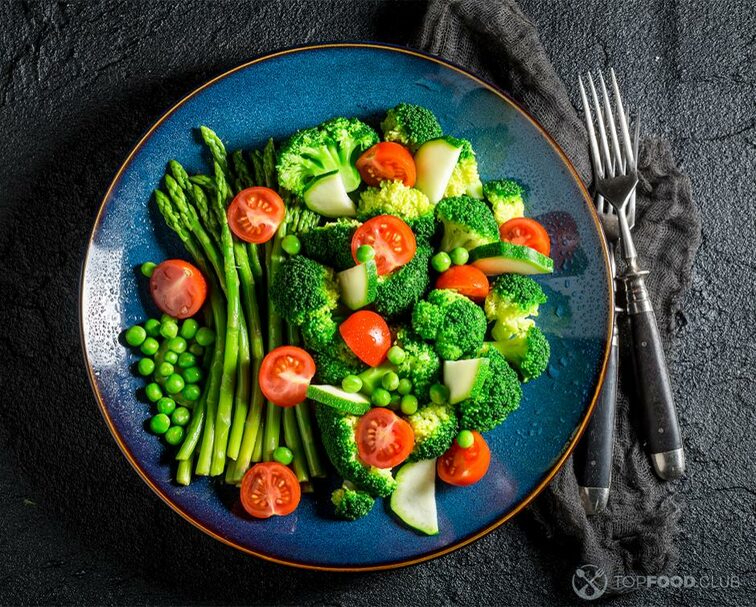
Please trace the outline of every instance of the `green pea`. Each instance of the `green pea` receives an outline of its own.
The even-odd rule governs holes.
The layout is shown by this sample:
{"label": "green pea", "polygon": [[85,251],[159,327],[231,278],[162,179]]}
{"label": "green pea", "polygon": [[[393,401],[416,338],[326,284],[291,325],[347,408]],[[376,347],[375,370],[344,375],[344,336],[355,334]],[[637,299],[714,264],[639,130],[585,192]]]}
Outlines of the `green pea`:
{"label": "green pea", "polygon": [[402,397],[401,402],[401,410],[403,414],[407,415],[411,415],[417,412],[418,406],[418,399],[413,395],[409,394]]}
{"label": "green pea", "polygon": [[195,384],[191,384],[184,387],[182,394],[183,398],[190,402],[196,401],[200,397],[201,393],[201,389]]}
{"label": "green pea", "polygon": [[202,378],[202,372],[200,368],[196,367],[190,367],[182,371],[182,375],[184,380],[187,384],[195,384],[199,382]]}
{"label": "green pea", "polygon": [[156,407],[158,412],[164,414],[169,415],[175,411],[176,407],[176,403],[172,398],[168,397],[163,397],[158,400]]}
{"label": "green pea", "polygon": [[286,253],[290,255],[296,255],[300,252],[301,248],[301,243],[299,239],[296,235],[291,234],[284,237],[281,242],[281,246]]}
{"label": "green pea", "polygon": [[177,322],[177,319],[166,313],[162,313],[160,320],[161,323],[172,322]]}
{"label": "green pea", "polygon": [[468,250],[463,247],[457,247],[450,252],[450,256],[451,262],[455,265],[465,265],[469,258],[469,254]]}
{"label": "green pea", "polygon": [[158,351],[159,347],[159,343],[155,338],[151,337],[147,337],[141,345],[140,349],[142,353],[148,356],[153,356]]}
{"label": "green pea", "polygon": [[451,259],[449,255],[445,252],[440,252],[432,257],[431,262],[433,269],[440,273],[446,271],[451,265]]}
{"label": "green pea", "polygon": [[406,395],[410,393],[412,389],[412,382],[408,379],[405,378],[400,380],[397,390],[400,395]]}
{"label": "green pea", "polygon": [[187,340],[194,338],[196,334],[199,327],[199,323],[192,318],[188,318],[183,321],[180,331],[180,336]]}
{"label": "green pea", "polygon": [[148,384],[145,388],[145,393],[148,400],[152,402],[156,402],[162,398],[163,394],[160,387],[157,383],[153,382]]}
{"label": "green pea", "polygon": [[127,344],[133,347],[137,347],[141,345],[145,340],[147,336],[146,330],[142,327],[138,325],[135,325],[126,330],[124,338]]}
{"label": "green pea", "polygon": [[142,376],[146,377],[150,375],[154,372],[155,366],[153,359],[149,358],[142,358],[139,362],[137,366],[138,373]]}
{"label": "green pea", "polygon": [[178,374],[174,373],[167,378],[164,385],[165,389],[168,394],[175,394],[181,392],[185,386],[185,382],[183,378]]}
{"label": "green pea", "polygon": [[166,433],[170,427],[170,419],[167,415],[162,413],[158,413],[158,414],[151,418],[149,425],[151,430],[154,434],[161,435]]}
{"label": "green pea", "polygon": [[176,322],[170,321],[165,322],[161,323],[160,334],[163,338],[170,339],[175,338],[178,334],[178,326]]}
{"label": "green pea", "polygon": [[362,389],[363,385],[361,378],[355,375],[347,375],[342,381],[342,388],[345,392],[352,393],[357,393]]}
{"label": "green pea", "polygon": [[183,369],[192,367],[196,365],[196,356],[189,352],[182,352],[178,357],[178,366]]}
{"label": "green pea", "polygon": [[292,451],[288,448],[284,446],[278,446],[273,452],[273,460],[284,465],[289,465],[293,460],[294,455]]}
{"label": "green pea", "polygon": [[445,385],[441,384],[433,384],[430,389],[430,397],[432,402],[436,404],[443,404],[447,402],[449,397],[449,390]]}
{"label": "green pea", "polygon": [[144,323],[144,327],[146,332],[149,337],[158,337],[160,333],[160,328],[161,324],[159,320],[151,318]]}
{"label": "green pea", "polygon": [[163,355],[163,360],[173,365],[176,365],[177,361],[178,361],[179,355],[172,351],[168,350]]}
{"label": "green pea", "polygon": [[171,421],[173,425],[184,426],[190,421],[191,415],[190,411],[186,407],[178,406],[173,412],[171,416]]}
{"label": "green pea", "polygon": [[394,371],[390,371],[383,375],[381,382],[383,387],[384,388],[389,391],[393,391],[397,389],[400,381],[398,376]]}
{"label": "green pea", "polygon": [[398,411],[400,409],[401,397],[402,396],[397,393],[393,393],[391,396],[391,400],[389,404],[389,408],[394,411]]}
{"label": "green pea", "polygon": [[149,261],[143,263],[140,268],[141,273],[146,277],[149,278],[151,277],[157,264],[153,262]]}
{"label": "green pea", "polygon": [[161,362],[157,367],[156,372],[157,376],[162,377],[167,377],[174,373],[174,368],[173,364],[166,362]]}
{"label": "green pea", "polygon": [[387,353],[387,357],[390,362],[395,365],[399,365],[404,361],[406,357],[406,353],[401,347],[397,346],[392,346]]}
{"label": "green pea", "polygon": [[196,343],[192,343],[189,347],[188,351],[196,356],[201,356],[204,352],[204,348],[200,345]]}
{"label": "green pea", "polygon": [[178,445],[183,441],[184,435],[184,428],[177,426],[173,426],[168,429],[165,433],[165,441],[170,445],[174,446]]}
{"label": "green pea", "polygon": [[215,333],[212,329],[205,327],[201,327],[197,332],[195,337],[195,341],[201,346],[205,347],[211,344],[215,341]]}
{"label": "green pea", "polygon": [[390,392],[382,388],[376,388],[371,397],[372,403],[377,406],[382,407],[388,406],[391,400],[391,396]]}
{"label": "green pea", "polygon": [[187,343],[185,339],[181,337],[176,336],[168,341],[167,345],[168,349],[179,354],[183,353],[187,348]]}
{"label": "green pea", "polygon": [[458,433],[456,439],[457,443],[461,448],[466,449],[472,447],[474,440],[474,436],[472,432],[468,430],[463,430]]}
{"label": "green pea", "polygon": [[365,244],[358,247],[356,252],[356,256],[358,263],[364,263],[374,258],[375,256],[375,252],[374,248],[370,245]]}

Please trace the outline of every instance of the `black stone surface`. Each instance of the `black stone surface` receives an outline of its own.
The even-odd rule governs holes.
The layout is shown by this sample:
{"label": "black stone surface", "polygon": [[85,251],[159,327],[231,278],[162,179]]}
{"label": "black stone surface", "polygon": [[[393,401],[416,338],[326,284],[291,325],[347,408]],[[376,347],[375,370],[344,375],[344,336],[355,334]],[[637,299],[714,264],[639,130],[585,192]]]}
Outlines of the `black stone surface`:
{"label": "black stone surface", "polygon": [[[0,3],[0,316],[4,325],[0,331],[0,604],[297,604],[318,605],[429,604],[571,604],[576,600],[570,588],[569,555],[557,553],[526,513],[472,546],[435,561],[404,570],[360,575],[333,575],[287,569],[244,556],[198,532],[167,508],[136,476],[111,440],[91,395],[81,360],[76,310],[80,264],[99,201],[118,166],[143,131],[170,105],[205,80],[258,54],[289,45],[339,39],[370,39],[406,43],[423,13],[423,3],[379,1],[343,2],[200,2],[10,2]],[[756,424],[754,312],[756,227],[756,15],[750,1],[594,0],[522,0],[523,7],[538,24],[558,71],[571,84],[584,68],[615,66],[623,77],[627,98],[642,100],[645,132],[666,135],[689,176],[703,217],[703,240],[685,310],[675,316],[675,338],[666,345],[689,462],[689,476],[679,484],[685,500],[676,573],[695,577],[739,575],[740,589],[650,589],[613,601],[618,605],[747,605],[756,602],[755,542],[756,514]]]}

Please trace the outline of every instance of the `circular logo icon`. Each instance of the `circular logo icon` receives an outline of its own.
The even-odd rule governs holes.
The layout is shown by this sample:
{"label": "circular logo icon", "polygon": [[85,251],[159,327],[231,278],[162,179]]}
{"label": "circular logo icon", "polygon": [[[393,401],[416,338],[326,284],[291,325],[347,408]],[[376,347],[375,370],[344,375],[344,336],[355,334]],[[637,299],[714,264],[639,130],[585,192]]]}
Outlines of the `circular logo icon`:
{"label": "circular logo icon", "polygon": [[594,600],[602,596],[606,590],[608,583],[608,579],[604,570],[600,567],[590,564],[586,564],[577,568],[572,578],[572,587],[577,596],[585,600]]}

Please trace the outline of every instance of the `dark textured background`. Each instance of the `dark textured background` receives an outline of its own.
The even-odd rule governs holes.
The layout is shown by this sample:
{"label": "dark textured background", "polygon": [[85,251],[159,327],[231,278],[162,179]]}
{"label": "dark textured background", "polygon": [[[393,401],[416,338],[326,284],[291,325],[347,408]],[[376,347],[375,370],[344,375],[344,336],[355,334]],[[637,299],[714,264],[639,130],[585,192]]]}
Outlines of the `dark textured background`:
{"label": "dark textured background", "polygon": [[[392,573],[331,575],[285,569],[247,557],[210,539],[181,520],[141,483],[119,452],[101,420],[82,368],[76,311],[80,263],[99,202],[118,166],[144,130],[180,97],[209,78],[256,55],[288,45],[338,39],[372,39],[406,44],[423,14],[423,3],[379,1],[345,2],[116,2],[5,2],[0,3],[0,294],[0,403],[0,603],[145,603],[426,604],[521,604],[570,603],[571,551],[545,540],[527,512],[469,548],[435,561]],[[569,0],[522,0],[523,9],[535,20],[559,73],[571,84],[581,68],[614,65],[624,77],[628,98],[642,101],[646,132],[666,135],[692,184],[703,218],[703,240],[685,309],[675,316],[675,338],[667,346],[689,461],[689,475],[679,486],[685,497],[677,574],[694,576],[740,574],[740,590],[650,590],[614,601],[619,605],[753,604],[756,600],[754,533],[756,518],[756,424],[754,314],[756,223],[756,16],[749,1],[585,0],[577,10]]]}

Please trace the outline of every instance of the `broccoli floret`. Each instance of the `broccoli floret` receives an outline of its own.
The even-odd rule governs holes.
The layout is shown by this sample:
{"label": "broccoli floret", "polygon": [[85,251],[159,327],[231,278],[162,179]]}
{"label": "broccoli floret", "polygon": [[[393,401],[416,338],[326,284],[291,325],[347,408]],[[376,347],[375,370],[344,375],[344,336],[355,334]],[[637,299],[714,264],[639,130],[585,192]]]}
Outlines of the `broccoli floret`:
{"label": "broccoli floret", "polygon": [[505,274],[497,278],[484,303],[484,310],[489,321],[496,321],[492,331],[495,340],[500,341],[506,340],[513,335],[524,332],[535,323],[530,317],[538,315],[539,306],[546,302],[547,298],[541,286],[534,280],[527,276],[516,274]]}
{"label": "broccoli floret", "polygon": [[487,182],[483,187],[483,196],[491,205],[496,222],[501,225],[514,218],[524,216],[524,204],[523,197],[524,189],[517,181],[510,179],[503,179]]}
{"label": "broccoli floret", "polygon": [[405,103],[401,103],[389,110],[381,125],[385,141],[395,141],[405,145],[414,152],[418,147],[427,141],[442,136],[442,129],[435,115],[428,109],[421,106]]}
{"label": "broccoli floret", "polygon": [[269,289],[270,300],[278,313],[285,320],[298,326],[302,325],[309,315],[328,312],[337,306],[339,294],[332,271],[321,264],[300,255],[295,255],[283,261]]}
{"label": "broccoli floret", "polygon": [[436,221],[434,212],[432,211],[415,218],[407,220],[407,223],[415,235],[418,246],[422,244],[431,244],[437,232],[438,224]]}
{"label": "broccoli floret", "polygon": [[338,330],[338,325],[333,318],[330,310],[326,308],[322,308],[316,312],[306,314],[304,321],[301,326],[302,335],[306,346],[310,349],[320,352],[325,352],[330,350],[333,346],[334,340],[341,337],[337,334]]}
{"label": "broccoli floret", "polygon": [[483,201],[467,196],[459,196],[450,198],[444,198],[436,205],[436,216],[443,224],[443,236],[441,244],[441,249],[448,252],[457,247],[463,247],[470,250],[479,246],[499,241],[499,235],[498,226],[489,207]]}
{"label": "broccoli floret", "polygon": [[412,392],[421,402],[429,400],[430,387],[440,381],[441,367],[441,362],[438,355],[432,346],[423,340],[420,336],[405,328],[400,328],[397,333],[395,344],[402,348],[406,355],[404,359],[397,367],[396,371],[401,379],[408,379],[412,384]]}
{"label": "broccoli floret", "polygon": [[502,354],[498,352],[496,348],[490,347],[486,344],[477,355],[489,359],[490,374],[477,397],[465,400],[457,405],[461,428],[483,432],[493,429],[504,421],[508,415],[519,407],[522,395],[522,391],[517,374],[509,365]]}
{"label": "broccoli floret", "polygon": [[335,221],[299,234],[301,245],[301,254],[320,263],[333,268],[338,272],[352,267],[355,265],[351,250],[351,241],[356,230],[361,224],[358,220],[346,218],[341,218]]}
{"label": "broccoli floret", "polygon": [[413,309],[412,324],[415,331],[424,339],[435,342],[436,351],[444,360],[455,360],[473,353],[481,347],[487,327],[486,318],[482,309],[466,297],[452,290],[443,289],[431,291],[426,300],[419,301]]}
{"label": "broccoli floret", "polygon": [[519,373],[524,382],[537,378],[546,370],[550,356],[550,345],[542,331],[537,326],[531,326],[525,331],[517,334],[503,341],[491,342],[491,346],[495,347],[504,357]]}
{"label": "broccoli floret", "polygon": [[380,183],[379,187],[369,187],[361,194],[358,206],[358,215],[362,217],[369,217],[381,214],[389,214],[398,216],[405,220],[414,219],[431,211],[433,207],[426,195],[419,190],[408,187],[398,180],[391,181],[385,180]]}
{"label": "broccoli floret", "polygon": [[316,365],[315,381],[319,383],[340,386],[343,379],[348,375],[357,375],[364,371],[367,367],[350,352],[340,352],[340,347],[333,350],[321,352],[310,350]]}
{"label": "broccoli floret", "polygon": [[412,415],[408,416],[407,420],[414,431],[415,445],[413,450],[409,457],[409,461],[415,461],[438,458],[449,449],[459,429],[459,422],[453,406],[446,404],[441,405],[432,404],[422,408]]}
{"label": "broccoli floret", "polygon": [[355,432],[359,417],[341,413],[326,405],[317,404],[316,409],[316,416],[324,448],[330,460],[338,473],[346,480],[351,482],[357,487],[377,497],[386,497],[394,491],[396,484],[390,469],[382,469],[364,464],[358,457],[358,449],[355,437]]}
{"label": "broccoli floret", "polygon": [[419,244],[412,260],[400,268],[390,274],[378,277],[377,295],[374,304],[376,311],[387,319],[391,319],[408,312],[423,295],[430,285],[429,264],[433,252],[429,245]]}
{"label": "broccoli floret", "polygon": [[359,187],[360,177],[353,163],[353,157],[379,141],[375,131],[358,119],[338,117],[327,121],[318,126],[298,131],[283,145],[279,153],[276,167],[280,186],[298,195],[302,195],[310,181],[317,176],[337,170],[339,171],[347,191],[351,191]]}
{"label": "broccoli floret", "polygon": [[343,486],[332,492],[331,501],[335,507],[334,511],[336,516],[350,521],[354,521],[367,515],[372,509],[375,503],[375,499],[368,493],[355,488],[352,483],[345,481]]}
{"label": "broccoli floret", "polygon": [[483,197],[482,183],[479,174],[477,159],[471,144],[468,140],[451,137],[446,137],[452,144],[462,148],[456,165],[453,171],[444,193],[444,197],[453,197],[460,196],[465,194],[472,197],[480,199]]}

